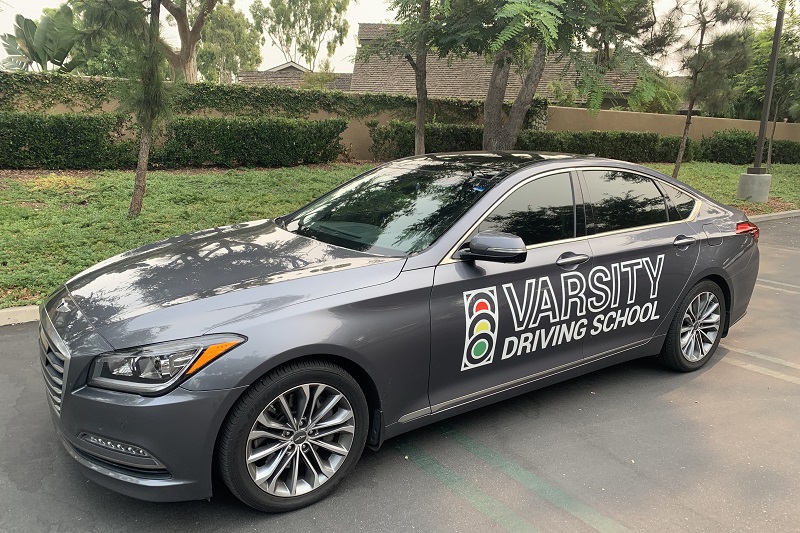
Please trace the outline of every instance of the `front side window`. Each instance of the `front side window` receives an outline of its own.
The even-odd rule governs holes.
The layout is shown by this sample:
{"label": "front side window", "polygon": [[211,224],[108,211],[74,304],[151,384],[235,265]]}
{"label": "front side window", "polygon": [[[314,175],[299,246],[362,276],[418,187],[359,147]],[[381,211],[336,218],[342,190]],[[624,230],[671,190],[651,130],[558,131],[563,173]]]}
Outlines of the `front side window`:
{"label": "front side window", "polygon": [[452,162],[445,164],[431,160],[398,162],[377,168],[324,196],[281,220],[288,231],[341,247],[380,255],[403,256],[425,249],[437,239],[481,197],[499,181],[502,173],[483,168],[472,168]]}
{"label": "front side window", "polygon": [[593,233],[602,233],[667,222],[667,212],[664,198],[650,177],[620,171],[583,171],[593,215]]}
{"label": "front side window", "polygon": [[527,246],[575,237],[575,210],[570,175],[564,173],[539,178],[521,187],[500,203],[484,220],[479,226],[478,231],[494,230],[516,235],[522,238]]}

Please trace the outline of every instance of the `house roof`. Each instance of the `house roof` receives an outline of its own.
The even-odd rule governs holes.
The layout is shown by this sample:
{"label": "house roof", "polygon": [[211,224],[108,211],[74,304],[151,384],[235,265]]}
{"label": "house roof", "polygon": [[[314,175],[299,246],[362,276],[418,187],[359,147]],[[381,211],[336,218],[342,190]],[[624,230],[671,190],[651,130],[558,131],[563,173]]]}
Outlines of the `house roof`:
{"label": "house roof", "polygon": [[304,72],[309,72],[309,69],[293,61],[290,61],[285,63],[271,68],[266,71],[271,72],[280,72],[284,71],[289,72],[297,72],[295,71]]}
{"label": "house roof", "polygon": [[[427,58],[427,80],[429,96],[475,99],[483,100],[486,96],[492,73],[492,66],[485,57],[472,54],[464,58],[441,58],[432,55]],[[380,92],[394,94],[415,94],[415,79],[413,70],[407,61],[399,56],[381,57],[375,54],[364,60],[357,57],[355,62],[351,90],[355,92]],[[574,88],[578,78],[577,70],[570,65],[568,59],[555,54],[548,56],[536,95],[550,99],[554,98],[552,86],[559,82],[567,90]],[[638,79],[635,72],[610,71],[605,77],[606,82],[624,95],[630,93]],[[362,46],[380,37],[392,28],[392,24],[370,24],[359,24],[359,38]],[[506,99],[514,99],[521,86],[525,74],[513,71],[509,77]],[[576,103],[585,103],[586,98],[576,97]]]}

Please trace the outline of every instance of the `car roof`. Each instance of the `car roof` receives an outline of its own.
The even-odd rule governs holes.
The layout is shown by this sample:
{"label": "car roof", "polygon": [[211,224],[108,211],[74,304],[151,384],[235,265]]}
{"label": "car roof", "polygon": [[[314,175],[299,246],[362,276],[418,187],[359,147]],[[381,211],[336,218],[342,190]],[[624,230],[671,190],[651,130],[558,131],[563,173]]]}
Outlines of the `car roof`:
{"label": "car roof", "polygon": [[463,170],[491,172],[493,174],[505,175],[528,166],[549,161],[564,160],[595,160],[593,156],[562,153],[519,151],[469,151],[463,152],[435,153],[409,157],[390,162],[386,165],[401,168],[412,168],[430,170]]}

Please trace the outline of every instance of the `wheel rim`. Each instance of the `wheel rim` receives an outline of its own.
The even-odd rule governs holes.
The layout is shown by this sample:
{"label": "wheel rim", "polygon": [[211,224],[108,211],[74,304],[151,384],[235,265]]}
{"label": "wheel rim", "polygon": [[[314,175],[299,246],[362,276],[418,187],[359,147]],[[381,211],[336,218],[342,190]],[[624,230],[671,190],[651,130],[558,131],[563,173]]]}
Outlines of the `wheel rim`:
{"label": "wheel rim", "polygon": [[709,354],[712,349],[719,334],[721,318],[719,301],[715,294],[708,292],[702,292],[695,297],[685,311],[681,325],[680,336],[681,349],[683,357],[690,362],[698,362]]}
{"label": "wheel rim", "polygon": [[262,411],[251,428],[247,441],[245,458],[250,477],[262,490],[274,496],[293,497],[311,492],[329,480],[343,464],[350,451],[353,442],[355,427],[355,419],[352,407],[346,397],[336,388],[324,384],[312,383],[293,388],[279,395]]}

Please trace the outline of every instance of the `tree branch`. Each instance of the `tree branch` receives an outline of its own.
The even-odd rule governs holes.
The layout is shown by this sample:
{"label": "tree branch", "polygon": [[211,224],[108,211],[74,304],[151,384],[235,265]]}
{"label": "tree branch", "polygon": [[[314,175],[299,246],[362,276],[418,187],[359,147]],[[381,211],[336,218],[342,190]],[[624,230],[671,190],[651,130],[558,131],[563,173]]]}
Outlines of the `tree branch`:
{"label": "tree branch", "polygon": [[191,35],[193,42],[200,41],[202,30],[211,12],[212,12],[219,0],[205,0],[203,5],[191,30]]}
{"label": "tree branch", "polygon": [[404,57],[409,63],[414,71],[417,72],[418,67],[414,59],[410,54],[406,54]]}

